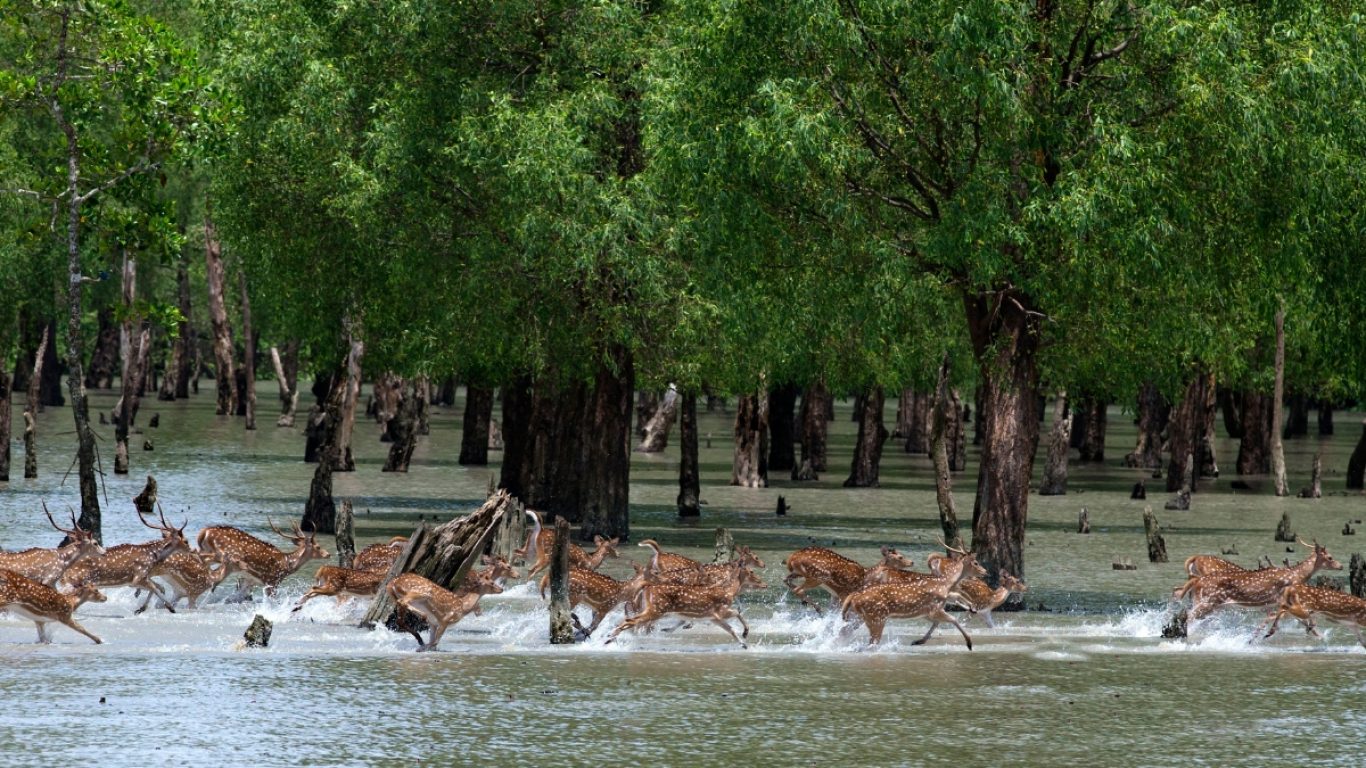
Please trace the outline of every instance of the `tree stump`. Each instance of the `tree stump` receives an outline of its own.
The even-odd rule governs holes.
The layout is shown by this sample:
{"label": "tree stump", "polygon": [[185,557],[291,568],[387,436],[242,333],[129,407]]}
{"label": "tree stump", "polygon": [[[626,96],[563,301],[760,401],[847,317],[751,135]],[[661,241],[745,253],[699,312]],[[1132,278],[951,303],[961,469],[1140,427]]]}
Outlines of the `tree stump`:
{"label": "tree stump", "polygon": [[679,419],[680,425],[679,493],[676,500],[679,517],[684,518],[700,517],[700,480],[698,450],[698,438],[696,406],[696,393],[689,390],[682,394]]}
{"label": "tree stump", "polygon": [[1091,528],[1089,520],[1089,514],[1087,508],[1082,508],[1079,514],[1078,525],[1078,534],[1088,534],[1091,532]]}
{"label": "tree stump", "polygon": [[263,648],[268,646],[273,630],[272,623],[257,613],[243,636],[247,647]]}
{"label": "tree stump", "polygon": [[25,462],[24,479],[37,479],[37,466],[35,421],[32,413],[26,410],[23,415],[25,425],[24,430]]}
{"label": "tree stump", "polygon": [[723,564],[731,562],[734,558],[735,546],[732,535],[727,528],[717,528],[715,532],[715,547],[713,563]]}
{"label": "tree stump", "polygon": [[787,504],[784,496],[779,495],[775,512],[776,516],[786,516],[789,507]]}
{"label": "tree stump", "polygon": [[1146,500],[1146,485],[1145,481],[1141,480],[1133,485],[1130,498],[1134,500]]}
{"label": "tree stump", "polygon": [[1066,493],[1069,450],[1073,419],[1066,391],[1059,390],[1055,400],[1055,407],[1050,441],[1045,468],[1044,478],[1038,491],[1040,495],[1062,495]]}
{"label": "tree stump", "polygon": [[670,384],[659,401],[659,405],[644,427],[644,432],[640,442],[635,449],[636,452],[651,453],[661,452],[666,448],[669,434],[680,404],[678,391],[674,384]]}
{"label": "tree stump", "polygon": [[1161,636],[1167,639],[1181,639],[1187,637],[1188,616],[1188,612],[1184,607],[1172,615],[1162,629]]}
{"label": "tree stump", "polygon": [[1352,554],[1349,566],[1349,578],[1351,594],[1359,598],[1366,598],[1366,559],[1360,554]]}
{"label": "tree stump", "polygon": [[154,429],[159,427],[159,412],[151,416],[148,423],[148,427]]}
{"label": "tree stump", "polygon": [[1291,528],[1291,523],[1289,513],[1285,512],[1282,516],[1275,533],[1274,540],[1281,542],[1295,542],[1297,537],[1295,533]]}
{"label": "tree stump", "polygon": [[343,500],[337,510],[335,539],[339,566],[345,568],[351,568],[355,555],[353,506],[351,500]]}
{"label": "tree stump", "polygon": [[1168,557],[1164,539],[1160,532],[1160,527],[1150,507],[1145,507],[1144,514],[1144,526],[1147,539],[1148,555],[1149,561],[1153,563],[1163,563],[1168,562]]}
{"label": "tree stump", "polygon": [[575,638],[569,598],[569,550],[570,526],[566,517],[559,517],[555,522],[550,571],[550,583],[551,591],[549,615],[550,619],[550,643],[555,644],[572,644]]}
{"label": "tree stump", "polygon": [[133,500],[134,505],[139,514],[145,516],[152,515],[155,510],[158,496],[158,486],[153,476],[148,475],[144,488]]}
{"label": "tree stump", "polygon": [[1164,505],[1165,510],[1187,511],[1190,509],[1191,496],[1194,485],[1194,462],[1193,453],[1187,453],[1185,465],[1185,477],[1182,481],[1180,489],[1175,496]]}
{"label": "tree stump", "polygon": [[1298,493],[1299,498],[1319,499],[1322,495],[1321,484],[1323,447],[1321,443],[1319,448],[1315,455],[1312,466],[1311,481],[1309,486],[1301,489]]}

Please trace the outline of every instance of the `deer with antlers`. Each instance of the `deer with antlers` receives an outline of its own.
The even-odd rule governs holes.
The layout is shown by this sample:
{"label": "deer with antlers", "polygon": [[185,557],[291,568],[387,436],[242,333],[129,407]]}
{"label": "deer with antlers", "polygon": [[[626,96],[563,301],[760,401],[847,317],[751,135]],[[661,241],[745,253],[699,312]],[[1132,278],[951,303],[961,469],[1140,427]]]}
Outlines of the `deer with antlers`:
{"label": "deer with antlers", "polygon": [[1173,592],[1173,598],[1179,601],[1189,594],[1192,598],[1191,620],[1202,619],[1218,608],[1229,605],[1260,608],[1276,605],[1286,587],[1305,583],[1318,569],[1341,570],[1342,566],[1316,540],[1312,544],[1300,538],[1299,544],[1312,548],[1313,552],[1301,562],[1291,567],[1273,568],[1221,575],[1192,577]]}
{"label": "deer with antlers", "polygon": [[[66,570],[60,580],[62,584],[75,585],[86,583],[96,587],[132,587],[146,590],[156,597],[166,609],[173,613],[175,609],[160,588],[151,578],[153,567],[173,554],[190,552],[190,546],[184,535],[185,524],[177,528],[166,521],[163,513],[159,512],[160,525],[149,524],[140,513],[137,518],[144,525],[160,532],[163,536],[152,541],[138,544],[122,544],[107,548],[105,554],[78,561]],[[145,604],[134,613],[140,613],[147,608]]]}
{"label": "deer with antlers", "polygon": [[1023,593],[1027,591],[1027,586],[1008,572],[1000,571],[1000,586],[993,590],[985,582],[978,578],[962,578],[949,595],[949,599],[972,613],[982,616],[988,627],[995,627],[991,612],[1005,602],[1012,593]]}
{"label": "deer with antlers", "polygon": [[53,622],[62,624],[100,644],[101,640],[74,620],[72,614],[83,602],[104,602],[107,598],[94,586],[84,582],[77,584],[71,594],[62,593],[49,586],[10,570],[0,568],[0,611],[7,611],[36,622],[39,643],[48,645],[51,641],[47,626]]}
{"label": "deer with antlers", "polygon": [[[731,567],[731,580],[723,587],[712,587],[669,584],[647,585],[641,590],[642,606],[640,612],[624,621],[616,627],[606,642],[610,643],[625,630],[648,629],[665,615],[674,614],[689,618],[705,618],[724,629],[744,648],[750,628],[733,604],[739,593],[747,589],[764,589],[768,586],[746,566]],[[741,623],[743,631],[738,637],[728,622],[732,617]]]}
{"label": "deer with antlers", "polygon": [[879,644],[887,620],[893,618],[924,618],[931,621],[931,626],[924,636],[911,644],[918,645],[926,642],[940,623],[950,623],[961,633],[969,650],[973,647],[971,638],[957,621],[945,611],[945,604],[953,590],[965,575],[982,576],[985,572],[972,553],[944,546],[952,554],[940,562],[940,577],[913,583],[891,583],[872,586],[851,594],[842,600],[842,616],[847,622],[846,633],[857,624],[850,621],[852,613],[868,627],[871,645]]}
{"label": "deer with antlers", "polygon": [[1350,625],[1358,642],[1366,648],[1366,641],[1363,637],[1362,628],[1366,623],[1366,600],[1331,588],[1304,584],[1288,586],[1282,594],[1269,629],[1265,636],[1269,638],[1277,631],[1279,621],[1288,614],[1300,620],[1310,635],[1319,637],[1313,618],[1316,614],[1331,621]]}
{"label": "deer with antlers", "polygon": [[267,595],[273,598],[280,583],[310,560],[330,557],[329,553],[318,544],[314,533],[304,533],[297,522],[293,522],[293,533],[284,533],[268,518],[269,527],[278,535],[292,542],[295,546],[291,552],[285,552],[239,529],[228,526],[212,526],[200,532],[198,542],[201,555],[218,565],[213,577],[215,587],[233,573],[241,573],[244,578],[234,599],[244,599],[250,591],[249,581],[263,584]]}
{"label": "deer with antlers", "polygon": [[55,549],[45,548],[32,548],[17,552],[0,552],[0,568],[7,569],[48,586],[54,586],[69,567],[82,559],[103,555],[106,551],[94,538],[92,534],[80,528],[75,518],[74,511],[70,513],[72,527],[68,530],[56,524],[44,501],[43,506],[44,512],[53,528],[69,537],[68,543]]}
{"label": "deer with antlers", "polygon": [[891,578],[886,574],[890,571],[912,568],[914,562],[889,546],[882,546],[880,562],[871,568],[866,568],[858,563],[831,550],[819,547],[806,547],[795,552],[783,561],[789,572],[783,581],[800,600],[802,604],[812,607],[819,613],[821,609],[806,598],[806,591],[821,586],[831,593],[837,605],[849,595],[866,586],[864,582],[870,572],[881,569],[882,578]]}
{"label": "deer with antlers", "polygon": [[[470,613],[479,614],[479,599],[484,595],[501,593],[502,589],[490,570],[472,572],[457,591],[448,590],[421,576],[411,573],[403,573],[388,584],[387,591],[397,606],[396,615],[399,625],[416,638],[419,652],[434,650],[448,627]],[[405,609],[423,617],[431,628],[430,639],[424,643],[418,631],[407,625],[403,615]]]}

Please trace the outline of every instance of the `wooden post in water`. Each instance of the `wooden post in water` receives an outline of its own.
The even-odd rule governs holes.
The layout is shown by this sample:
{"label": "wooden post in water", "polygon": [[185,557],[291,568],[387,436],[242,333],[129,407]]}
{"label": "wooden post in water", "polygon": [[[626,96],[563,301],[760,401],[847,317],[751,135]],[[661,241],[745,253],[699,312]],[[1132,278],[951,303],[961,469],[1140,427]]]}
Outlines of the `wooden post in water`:
{"label": "wooden post in water", "polygon": [[339,566],[346,568],[351,568],[355,556],[354,533],[354,521],[353,506],[351,500],[343,500],[337,509],[335,539]]}
{"label": "wooden post in water", "polygon": [[715,532],[715,554],[712,562],[722,564],[731,562],[734,558],[735,546],[733,538],[727,528],[717,528]]}
{"label": "wooden post in water", "polygon": [[1349,576],[1350,590],[1353,595],[1360,598],[1366,598],[1366,561],[1361,554],[1353,554],[1350,559],[1349,572]]}
{"label": "wooden post in water", "polygon": [[570,527],[567,519],[561,516],[556,519],[550,569],[551,600],[550,605],[550,643],[555,644],[571,644],[575,641],[569,601],[569,546]]}
{"label": "wooden post in water", "polygon": [[1284,512],[1278,525],[1274,537],[1274,541],[1287,542],[1295,542],[1297,538],[1296,534],[1291,528],[1291,520],[1288,512]]}
{"label": "wooden post in water", "polygon": [[1160,527],[1150,506],[1144,508],[1144,523],[1147,540],[1149,561],[1155,563],[1164,563],[1169,561],[1164,540],[1160,532]]}
{"label": "wooden post in water", "polygon": [[157,483],[152,475],[148,475],[144,489],[133,500],[134,505],[139,514],[145,516],[152,515],[155,510],[158,497],[158,487]]}

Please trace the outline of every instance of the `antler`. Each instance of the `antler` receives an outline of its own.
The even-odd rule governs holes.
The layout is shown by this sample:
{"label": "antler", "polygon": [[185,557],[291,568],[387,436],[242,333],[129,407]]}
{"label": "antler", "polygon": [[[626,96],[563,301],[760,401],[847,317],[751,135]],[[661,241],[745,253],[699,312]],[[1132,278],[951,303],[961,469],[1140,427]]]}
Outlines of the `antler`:
{"label": "antler", "polygon": [[965,556],[970,553],[965,550],[952,547],[945,542],[942,537],[937,537],[936,540],[941,547],[950,552],[955,552],[961,555]]}
{"label": "antler", "polygon": [[52,526],[58,531],[70,536],[74,535],[73,531],[61,528],[55,521],[46,505],[45,500],[40,500],[44,512]]}
{"label": "antler", "polygon": [[154,525],[147,523],[143,513],[140,510],[137,515],[140,522],[145,526],[152,529],[164,531],[166,530],[164,518],[162,520],[162,525],[160,526]]}
{"label": "antler", "polygon": [[282,531],[273,523],[273,519],[268,514],[268,526],[278,535],[287,539],[293,540],[295,537]]}

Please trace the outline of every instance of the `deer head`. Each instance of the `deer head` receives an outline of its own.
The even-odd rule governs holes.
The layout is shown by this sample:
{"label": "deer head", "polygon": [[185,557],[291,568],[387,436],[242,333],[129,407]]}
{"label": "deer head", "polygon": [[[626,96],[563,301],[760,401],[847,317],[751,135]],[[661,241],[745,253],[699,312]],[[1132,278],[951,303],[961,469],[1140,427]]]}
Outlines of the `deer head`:
{"label": "deer head", "polygon": [[69,529],[63,528],[56,523],[43,500],[42,504],[44,512],[52,527],[70,539],[68,546],[77,546],[77,559],[105,554],[105,549],[96,541],[91,533],[79,527],[74,510],[68,509],[72,527]]}
{"label": "deer head", "polygon": [[163,540],[163,546],[156,551],[156,559],[161,560],[177,552],[189,552],[191,548],[184,534],[184,529],[188,524],[188,520],[181,526],[177,528],[165,520],[164,513],[158,504],[159,525],[149,524],[140,512],[138,516],[139,521],[145,526],[161,533]]}
{"label": "deer head", "polygon": [[883,545],[880,549],[882,559],[881,564],[888,567],[906,570],[910,570],[914,565],[914,561],[910,558],[901,554],[894,548],[888,545]]}

